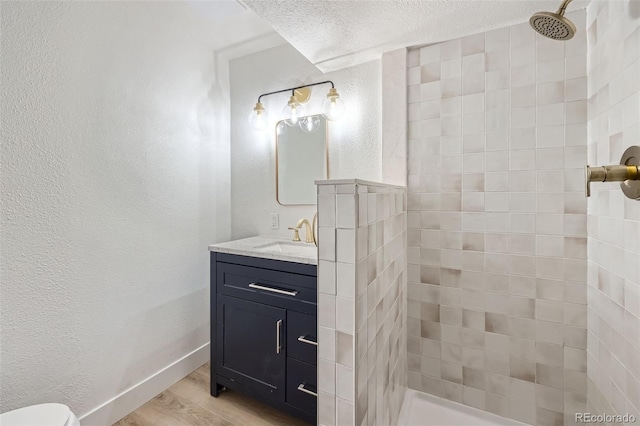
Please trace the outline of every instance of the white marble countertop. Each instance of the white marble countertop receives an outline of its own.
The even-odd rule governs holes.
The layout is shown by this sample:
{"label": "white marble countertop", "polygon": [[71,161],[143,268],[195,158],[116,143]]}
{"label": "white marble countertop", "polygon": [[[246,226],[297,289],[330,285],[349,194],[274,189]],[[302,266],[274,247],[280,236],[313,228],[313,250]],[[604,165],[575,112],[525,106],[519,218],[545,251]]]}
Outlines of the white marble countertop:
{"label": "white marble countertop", "polygon": [[282,237],[264,236],[256,236],[222,243],[214,244],[208,246],[209,251],[246,256],[278,260],[307,264],[317,265],[317,248],[314,243],[294,242],[287,238]]}

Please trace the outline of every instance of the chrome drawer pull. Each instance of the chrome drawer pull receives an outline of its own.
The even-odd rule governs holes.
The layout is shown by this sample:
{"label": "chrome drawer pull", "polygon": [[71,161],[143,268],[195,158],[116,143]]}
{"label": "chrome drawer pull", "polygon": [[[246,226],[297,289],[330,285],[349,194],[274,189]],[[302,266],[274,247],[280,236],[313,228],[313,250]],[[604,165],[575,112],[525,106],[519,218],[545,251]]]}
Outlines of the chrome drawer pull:
{"label": "chrome drawer pull", "polygon": [[297,340],[304,343],[316,346],[318,345],[318,343],[314,341],[310,340],[307,339],[306,336],[302,335],[304,336],[299,336]]}
{"label": "chrome drawer pull", "polygon": [[281,350],[281,346],[280,339],[281,332],[282,320],[278,320],[276,324],[276,353],[279,354]]}
{"label": "chrome drawer pull", "polygon": [[316,397],[318,396],[317,393],[305,388],[305,383],[302,383],[296,388],[300,391],[313,396]]}
{"label": "chrome drawer pull", "polygon": [[250,283],[248,286],[251,288],[282,294],[295,297],[297,295],[298,291],[289,291],[277,289],[260,285],[256,283]]}

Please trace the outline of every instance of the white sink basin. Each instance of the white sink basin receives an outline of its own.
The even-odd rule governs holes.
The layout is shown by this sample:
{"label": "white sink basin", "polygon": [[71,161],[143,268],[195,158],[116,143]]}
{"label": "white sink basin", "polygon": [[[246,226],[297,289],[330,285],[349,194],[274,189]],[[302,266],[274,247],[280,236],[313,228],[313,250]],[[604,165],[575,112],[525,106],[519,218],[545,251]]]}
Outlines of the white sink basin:
{"label": "white sink basin", "polygon": [[280,253],[293,255],[310,256],[315,256],[317,251],[315,244],[297,242],[275,242],[256,247],[257,250],[264,252]]}

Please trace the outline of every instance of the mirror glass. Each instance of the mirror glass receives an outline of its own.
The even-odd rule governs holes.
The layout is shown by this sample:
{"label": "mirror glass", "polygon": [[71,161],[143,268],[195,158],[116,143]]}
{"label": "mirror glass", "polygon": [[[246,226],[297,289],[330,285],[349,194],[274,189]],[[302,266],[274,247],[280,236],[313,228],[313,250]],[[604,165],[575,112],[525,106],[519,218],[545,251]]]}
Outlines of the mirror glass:
{"label": "mirror glass", "polygon": [[315,205],[317,198],[316,188],[314,182],[319,179],[328,179],[327,142],[327,127],[326,118],[322,115],[303,117],[301,125],[289,125],[286,121],[281,121],[276,124],[276,173],[277,201],[283,205]]}

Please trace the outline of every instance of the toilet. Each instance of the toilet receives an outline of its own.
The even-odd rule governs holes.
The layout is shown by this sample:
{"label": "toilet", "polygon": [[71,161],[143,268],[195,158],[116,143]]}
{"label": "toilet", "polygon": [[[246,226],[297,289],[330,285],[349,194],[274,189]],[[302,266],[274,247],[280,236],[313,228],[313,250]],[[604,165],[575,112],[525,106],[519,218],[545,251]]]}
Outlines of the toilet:
{"label": "toilet", "polygon": [[56,403],[45,403],[21,408],[0,414],[0,426],[80,426],[79,420],[70,409],[68,406]]}

